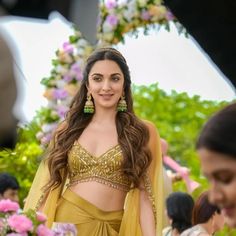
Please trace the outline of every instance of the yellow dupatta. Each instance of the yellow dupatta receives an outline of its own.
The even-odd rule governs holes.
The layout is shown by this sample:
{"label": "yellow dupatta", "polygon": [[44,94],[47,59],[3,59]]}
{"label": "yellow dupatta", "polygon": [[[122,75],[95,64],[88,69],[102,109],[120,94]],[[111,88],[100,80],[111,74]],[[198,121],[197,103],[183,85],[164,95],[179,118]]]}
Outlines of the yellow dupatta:
{"label": "yellow dupatta", "polygon": [[[162,235],[162,231],[164,224],[164,207],[165,201],[164,197],[163,172],[162,160],[161,153],[160,138],[154,125],[150,122],[145,121],[149,129],[150,134],[149,147],[151,151],[152,157],[152,161],[149,169],[148,178],[145,184],[145,188],[149,195],[149,197],[153,205],[153,210],[154,216],[156,220],[156,236]],[[124,215],[122,221],[119,236],[127,236],[129,235],[140,236],[142,235],[140,223],[140,212],[139,205],[140,189],[132,189],[128,194],[126,199]]]}
{"label": "yellow dupatta", "polygon": [[45,201],[43,209],[41,210],[47,217],[47,221],[46,223],[47,227],[51,227],[54,221],[57,205],[59,199],[61,195],[64,190],[65,183],[67,182],[67,178],[65,178],[65,182],[58,187],[49,191],[48,195],[43,189],[43,188],[48,182],[50,174],[49,173],[48,167],[46,161],[41,161],[41,162],[35,176],[31,187],[27,197],[25,203],[23,210],[23,211],[27,211],[29,209],[39,210],[38,209],[43,201],[44,203]]}

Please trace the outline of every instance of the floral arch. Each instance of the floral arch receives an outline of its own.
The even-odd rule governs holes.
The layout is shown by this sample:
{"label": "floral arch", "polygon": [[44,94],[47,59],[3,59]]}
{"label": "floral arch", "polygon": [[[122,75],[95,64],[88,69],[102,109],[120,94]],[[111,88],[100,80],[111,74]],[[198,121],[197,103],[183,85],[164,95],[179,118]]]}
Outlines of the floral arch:
{"label": "floral arch", "polygon": [[39,119],[41,129],[36,135],[42,146],[46,146],[50,140],[52,131],[63,118],[68,109],[68,105],[78,89],[82,76],[82,70],[85,60],[94,49],[102,46],[115,45],[120,42],[124,42],[124,36],[126,33],[137,36],[139,27],[143,27],[146,34],[153,27],[159,28],[162,24],[169,30],[169,21],[174,19],[173,15],[167,9],[162,3],[161,0],[122,0],[124,1],[109,0],[100,2],[100,14],[98,22],[97,44],[94,46],[84,39],[79,30],[75,30],[74,35],[70,36],[68,41],[63,44],[62,48],[58,49],[56,53],[57,58],[52,60],[53,68],[49,77],[43,79],[41,83],[45,86],[45,91],[44,95],[48,101],[48,106],[43,108],[39,111],[37,116]]}

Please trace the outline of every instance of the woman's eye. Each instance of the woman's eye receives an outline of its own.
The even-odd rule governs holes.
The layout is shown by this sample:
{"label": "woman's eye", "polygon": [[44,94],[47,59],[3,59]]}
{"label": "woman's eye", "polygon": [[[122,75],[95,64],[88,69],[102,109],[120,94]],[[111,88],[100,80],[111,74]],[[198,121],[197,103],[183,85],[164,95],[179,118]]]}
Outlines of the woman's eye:
{"label": "woman's eye", "polygon": [[218,176],[218,178],[217,178],[219,182],[223,183],[224,184],[228,184],[232,181],[233,177],[231,176]]}
{"label": "woman's eye", "polygon": [[101,78],[102,77],[97,76],[93,77],[93,80],[96,81],[101,81],[103,79]]}
{"label": "woman's eye", "polygon": [[112,77],[112,80],[115,81],[119,81],[120,79],[120,77],[116,76]]}

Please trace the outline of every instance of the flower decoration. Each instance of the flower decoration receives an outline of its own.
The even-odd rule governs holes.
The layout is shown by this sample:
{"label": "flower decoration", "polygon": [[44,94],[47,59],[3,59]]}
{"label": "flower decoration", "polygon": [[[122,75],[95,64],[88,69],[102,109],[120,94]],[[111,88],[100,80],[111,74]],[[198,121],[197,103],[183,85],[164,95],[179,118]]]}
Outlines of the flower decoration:
{"label": "flower decoration", "polygon": [[54,229],[50,229],[45,226],[46,220],[46,216],[40,212],[36,212],[31,209],[26,212],[21,212],[19,204],[10,200],[0,200],[0,235],[3,236],[30,236],[28,235],[35,236],[74,236],[78,234],[76,228],[73,224],[61,223],[57,223],[58,227]]}
{"label": "flower decoration", "polygon": [[[93,46],[87,41],[83,37],[79,31],[75,29],[74,35],[70,36],[68,41],[63,44],[61,48],[57,50],[56,54],[57,58],[52,61],[54,67],[53,68],[49,77],[43,79],[41,82],[45,87],[44,97],[48,99],[48,106],[39,111],[38,115],[42,129],[37,135],[37,137],[43,147],[47,146],[49,141],[56,126],[61,120],[63,120],[73,97],[79,89],[79,84],[83,77],[82,73],[85,60],[96,47],[107,46],[116,44],[119,42],[124,42],[124,37],[126,33],[137,35],[137,31],[139,27],[144,27],[144,32],[148,34],[148,30],[156,24],[159,25],[165,25],[167,30],[169,21],[174,19],[174,17],[161,2],[161,0],[126,0],[120,1],[110,0],[100,1],[100,15],[98,20],[97,45]],[[44,129],[46,125],[47,129]]]}

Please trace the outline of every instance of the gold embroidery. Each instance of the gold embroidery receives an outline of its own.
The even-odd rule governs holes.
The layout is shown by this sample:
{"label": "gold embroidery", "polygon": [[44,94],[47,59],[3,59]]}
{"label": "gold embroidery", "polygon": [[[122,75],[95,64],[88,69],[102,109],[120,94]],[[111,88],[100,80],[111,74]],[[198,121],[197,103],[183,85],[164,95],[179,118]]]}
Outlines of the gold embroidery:
{"label": "gold embroidery", "polygon": [[119,145],[117,145],[98,157],[95,157],[92,155],[78,143],[75,143],[72,148],[68,155],[69,177],[70,181],[68,186],[75,184],[79,182],[96,181],[107,185],[114,188],[124,191],[129,191],[131,183],[128,177],[124,175],[121,169],[123,158],[121,149]]}
{"label": "gold embroidery", "polygon": [[151,202],[154,216],[156,225],[157,225],[156,212],[157,212],[156,208],[155,199],[154,197],[152,188],[150,179],[147,172],[146,174],[145,172],[144,178],[144,182],[145,190],[147,191],[149,199]]}
{"label": "gold embroidery", "polygon": [[45,195],[45,193],[43,193],[40,197],[36,205],[34,210],[37,211],[38,211],[44,199]]}

